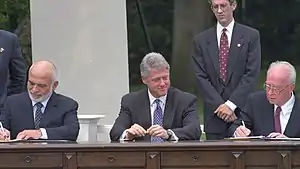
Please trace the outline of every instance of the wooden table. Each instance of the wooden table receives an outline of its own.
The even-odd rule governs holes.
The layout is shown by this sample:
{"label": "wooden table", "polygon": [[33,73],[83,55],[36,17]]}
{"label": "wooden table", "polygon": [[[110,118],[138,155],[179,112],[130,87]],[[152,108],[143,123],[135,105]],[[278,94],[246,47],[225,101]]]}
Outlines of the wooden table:
{"label": "wooden table", "polygon": [[207,141],[203,142],[198,142],[159,143],[140,143],[136,142],[114,143],[60,143],[14,143],[10,144],[4,143],[0,143],[0,169],[35,169],[47,169],[104,169],[159,169],[253,169],[300,169],[300,149],[299,151],[300,142],[286,142],[274,141],[270,142],[264,141]]}

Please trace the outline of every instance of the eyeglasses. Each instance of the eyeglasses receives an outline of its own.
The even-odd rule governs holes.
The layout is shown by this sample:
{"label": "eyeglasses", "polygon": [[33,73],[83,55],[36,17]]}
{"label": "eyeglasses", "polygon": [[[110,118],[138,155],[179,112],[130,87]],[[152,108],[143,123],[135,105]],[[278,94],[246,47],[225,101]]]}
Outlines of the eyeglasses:
{"label": "eyeglasses", "polygon": [[280,94],[281,92],[287,88],[290,84],[287,85],[281,88],[273,86],[269,84],[264,83],[266,84],[264,84],[264,89],[269,92],[270,91],[271,91],[276,95]]}
{"label": "eyeglasses", "polygon": [[219,5],[211,5],[211,8],[213,12],[217,12],[219,9],[219,8],[223,11],[225,11],[226,10],[228,6],[231,6],[228,4],[221,4]]}

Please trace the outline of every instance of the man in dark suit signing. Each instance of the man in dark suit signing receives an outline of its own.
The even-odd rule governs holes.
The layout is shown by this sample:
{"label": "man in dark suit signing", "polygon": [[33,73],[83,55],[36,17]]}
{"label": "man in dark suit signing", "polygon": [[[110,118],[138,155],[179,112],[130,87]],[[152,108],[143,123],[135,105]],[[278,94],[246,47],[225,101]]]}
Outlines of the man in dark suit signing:
{"label": "man in dark suit signing", "polygon": [[295,87],[296,79],[296,72],[294,67],[290,63],[283,61],[278,61],[271,64],[268,70],[265,85],[265,91],[257,92],[250,95],[246,104],[244,111],[241,112],[241,117],[231,126],[230,131],[230,135],[238,137],[245,137],[250,135],[257,136],[263,136],[279,138],[290,137],[300,137],[300,127],[299,123],[300,119],[300,100],[293,92]]}
{"label": "man in dark suit signing", "polygon": [[242,25],[234,21],[233,13],[237,5],[235,0],[210,0],[211,8],[217,19],[217,25],[197,35],[194,40],[193,54],[192,56],[196,74],[197,82],[197,86],[204,102],[204,128],[207,140],[218,140],[228,136],[228,129],[232,122],[237,119],[239,110],[244,107],[248,95],[254,91],[260,72],[261,59],[260,38],[258,30]]}
{"label": "man in dark suit signing", "polygon": [[46,61],[38,61],[31,66],[29,70],[27,86],[28,92],[25,92],[8,97],[4,105],[4,113],[1,114],[0,119],[4,127],[4,131],[0,131],[0,139],[47,139],[56,140],[60,139],[65,140],[71,140],[75,141],[77,138],[79,130],[79,125],[77,115],[78,103],[72,99],[54,92],[58,85],[57,74],[57,70],[53,63]]}
{"label": "man in dark suit signing", "polygon": [[112,141],[116,141],[124,139],[129,140],[163,141],[168,140],[178,141],[179,140],[200,140],[201,132],[198,115],[196,109],[197,98],[191,94],[183,92],[175,88],[170,87],[170,81],[169,76],[170,66],[161,54],[157,53],[148,53],[143,59],[140,65],[141,76],[144,84],[147,85],[147,89],[143,89],[139,91],[127,94],[122,97],[120,112],[110,132],[110,137]]}
{"label": "man in dark suit signing", "polygon": [[0,30],[0,108],[3,107],[3,104],[7,96],[23,92],[24,90],[26,78],[26,69],[24,59],[22,56],[20,47],[18,39],[16,35],[12,33],[2,30]]}

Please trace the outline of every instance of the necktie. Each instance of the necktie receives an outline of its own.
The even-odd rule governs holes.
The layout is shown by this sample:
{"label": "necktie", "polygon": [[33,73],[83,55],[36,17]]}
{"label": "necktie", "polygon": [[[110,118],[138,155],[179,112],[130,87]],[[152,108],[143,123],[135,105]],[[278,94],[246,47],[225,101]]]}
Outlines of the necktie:
{"label": "necktie", "polygon": [[[160,105],[160,100],[158,99],[155,100],[156,106],[156,108],[153,115],[153,125],[158,125],[163,126],[163,114],[162,109]],[[163,139],[159,137],[151,137],[151,141],[154,142],[163,142]]]}
{"label": "necktie", "polygon": [[227,64],[229,53],[229,49],[228,38],[226,34],[227,29],[225,27],[222,31],[222,33],[220,39],[219,56],[220,72],[220,78],[224,81],[226,80]]}
{"label": "necktie", "polygon": [[42,117],[42,110],[40,109],[44,106],[39,102],[35,104],[36,108],[35,117],[35,121],[34,122],[36,130],[37,129],[39,129],[39,125]]}
{"label": "necktie", "polygon": [[275,132],[280,133],[281,133],[281,129],[280,116],[280,112],[282,111],[281,107],[277,107],[275,111],[274,120],[274,124]]}

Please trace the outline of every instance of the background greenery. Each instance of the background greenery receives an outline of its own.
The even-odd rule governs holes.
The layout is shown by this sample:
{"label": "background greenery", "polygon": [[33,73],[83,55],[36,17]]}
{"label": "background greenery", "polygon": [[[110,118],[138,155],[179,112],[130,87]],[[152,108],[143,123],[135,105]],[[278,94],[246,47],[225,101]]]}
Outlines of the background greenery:
{"label": "background greenery", "polygon": [[[208,5],[206,0],[201,1],[197,0],[140,0],[149,32],[150,37],[155,51],[163,54],[171,65],[172,85],[183,90],[195,93],[195,81],[193,73],[190,69],[191,66],[189,62],[192,38],[198,33],[214,25],[216,21]],[[298,73],[300,60],[300,17],[299,13],[300,5],[300,0],[278,1],[256,0],[245,0],[243,4],[241,0],[238,0],[238,7],[235,13],[235,20],[260,30],[262,50],[262,68],[259,82],[257,89],[262,89],[265,78],[266,70],[270,62],[278,60],[286,60],[296,66]],[[127,0],[127,16],[129,44],[129,53],[130,81],[131,91],[135,91],[143,87],[139,75],[139,64],[144,55],[149,52],[145,37],[143,36],[141,23],[139,17],[136,6],[136,0]],[[202,113],[202,102],[200,97],[199,102],[199,111],[202,122],[203,120]],[[296,87],[296,94],[300,90]],[[297,79],[297,87],[300,82]]]}
{"label": "background greenery", "polygon": [[27,67],[31,64],[31,60],[32,56],[31,55],[31,40],[30,19],[30,15],[29,0],[0,0],[0,29],[3,29],[17,34],[20,40],[21,49],[24,57],[26,61]]}
{"label": "background greenery", "polygon": [[[140,16],[137,9],[137,1],[140,2],[150,39],[153,45],[154,51],[162,53],[171,65],[172,85],[182,90],[191,92],[196,94],[194,73],[192,72],[190,62],[190,55],[192,38],[198,33],[212,26],[216,22],[206,0],[126,0],[127,10],[127,18],[128,34],[130,90],[135,91],[143,87],[139,74],[139,64],[144,55],[150,51],[146,41],[141,23]],[[297,73],[300,62],[300,17],[299,13],[300,5],[300,0],[271,1],[265,0],[237,0],[238,4],[238,8],[235,12],[235,20],[260,30],[262,50],[262,65],[260,81],[257,88],[261,90],[265,79],[265,72],[269,63],[276,60],[287,60],[297,67]],[[19,37],[23,55],[25,57],[28,67],[31,63],[31,45],[29,0],[0,0],[0,28],[16,33]],[[199,102],[199,112],[202,120],[202,102],[200,97]],[[299,90],[296,86],[296,93],[299,94]],[[297,87],[300,82],[297,80]]]}

